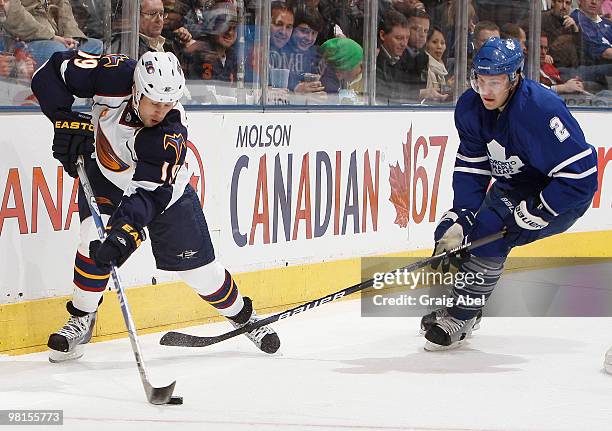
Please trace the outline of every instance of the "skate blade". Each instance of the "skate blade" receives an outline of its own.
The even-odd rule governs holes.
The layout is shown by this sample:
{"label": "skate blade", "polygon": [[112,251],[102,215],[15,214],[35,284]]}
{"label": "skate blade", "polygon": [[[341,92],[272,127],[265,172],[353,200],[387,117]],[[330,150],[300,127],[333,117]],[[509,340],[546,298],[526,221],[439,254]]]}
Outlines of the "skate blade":
{"label": "skate blade", "polygon": [[462,346],[466,340],[464,339],[465,340],[458,341],[447,346],[439,345],[426,340],[426,342],[424,346],[424,349],[429,352],[442,351],[452,350],[458,348]]}
{"label": "skate blade", "polygon": [[84,345],[77,345],[73,351],[69,352],[62,352],[50,349],[49,352],[49,361],[52,363],[60,363],[81,358],[84,354]]}

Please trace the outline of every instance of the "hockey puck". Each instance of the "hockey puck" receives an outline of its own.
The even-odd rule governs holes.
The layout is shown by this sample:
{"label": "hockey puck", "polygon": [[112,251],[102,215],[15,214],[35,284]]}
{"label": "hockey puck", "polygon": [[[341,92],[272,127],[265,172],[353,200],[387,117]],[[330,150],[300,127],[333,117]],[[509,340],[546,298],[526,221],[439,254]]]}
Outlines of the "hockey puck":
{"label": "hockey puck", "polygon": [[181,396],[172,396],[168,402],[167,404],[174,405],[182,405],[183,403],[183,397]]}

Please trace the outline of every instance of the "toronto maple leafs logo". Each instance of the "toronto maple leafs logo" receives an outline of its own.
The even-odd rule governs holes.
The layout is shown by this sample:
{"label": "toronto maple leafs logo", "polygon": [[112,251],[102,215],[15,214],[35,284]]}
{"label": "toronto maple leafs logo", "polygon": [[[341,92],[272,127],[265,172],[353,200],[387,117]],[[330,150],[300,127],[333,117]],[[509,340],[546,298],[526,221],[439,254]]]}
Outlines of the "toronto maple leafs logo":
{"label": "toronto maple leafs logo", "polygon": [[506,158],[506,149],[495,140],[493,140],[487,144],[487,152],[488,154],[493,176],[502,176],[509,179],[512,175],[517,174],[524,165],[524,164],[517,155]]}
{"label": "toronto maple leafs logo", "polygon": [[516,47],[514,41],[511,39],[507,39],[505,43],[507,48],[510,50],[514,50]]}

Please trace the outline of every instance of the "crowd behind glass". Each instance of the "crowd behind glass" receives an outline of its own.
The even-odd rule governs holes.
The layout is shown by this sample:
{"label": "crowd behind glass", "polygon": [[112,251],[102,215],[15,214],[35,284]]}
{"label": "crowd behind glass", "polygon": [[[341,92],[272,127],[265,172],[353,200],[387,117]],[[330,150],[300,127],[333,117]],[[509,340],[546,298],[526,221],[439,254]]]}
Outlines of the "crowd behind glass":
{"label": "crowd behind glass", "polygon": [[78,49],[94,55],[121,53],[136,57],[148,50],[173,52],[179,58],[188,82],[189,93],[184,103],[195,105],[451,105],[468,86],[469,65],[475,52],[490,36],[513,37],[520,41],[526,56],[525,75],[542,83],[565,99],[569,106],[612,107],[612,0],[217,0],[141,0],[138,5],[129,0],[0,0],[0,106],[26,105],[35,103],[28,84],[34,71],[56,51]]}

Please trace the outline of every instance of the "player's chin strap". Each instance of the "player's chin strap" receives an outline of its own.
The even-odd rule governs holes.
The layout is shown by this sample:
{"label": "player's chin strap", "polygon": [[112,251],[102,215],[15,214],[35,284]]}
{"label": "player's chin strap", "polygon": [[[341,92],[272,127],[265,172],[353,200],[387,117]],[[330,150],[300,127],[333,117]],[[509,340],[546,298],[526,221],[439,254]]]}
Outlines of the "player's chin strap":
{"label": "player's chin strap", "polygon": [[[354,293],[364,290],[373,286],[374,278],[362,282],[282,312],[275,314],[221,335],[210,337],[203,337],[171,331],[165,334],[160,341],[161,345],[188,347],[205,347],[237,336],[246,332],[250,332],[258,328],[301,313],[317,307],[323,304],[334,301]],[[444,251],[430,257],[390,272],[395,274],[396,271],[411,272],[431,265],[435,262],[443,259],[447,259],[456,254],[467,253],[472,250],[503,238],[506,233],[505,229],[499,232],[472,241],[448,251]]]}
{"label": "player's chin strap", "polygon": [[[125,324],[127,328],[129,337],[133,352],[148,401],[153,404],[177,404],[182,403],[182,398],[172,396],[176,380],[166,387],[153,387],[149,382],[138,340],[135,326],[128,303],[126,295],[121,283],[114,262],[111,265],[111,274],[116,290]],[[96,200],[95,195],[90,183],[84,167],[84,159],[82,155],[77,158],[76,166],[80,184],[85,194],[87,202],[99,236],[102,242],[105,238],[105,229]]]}

